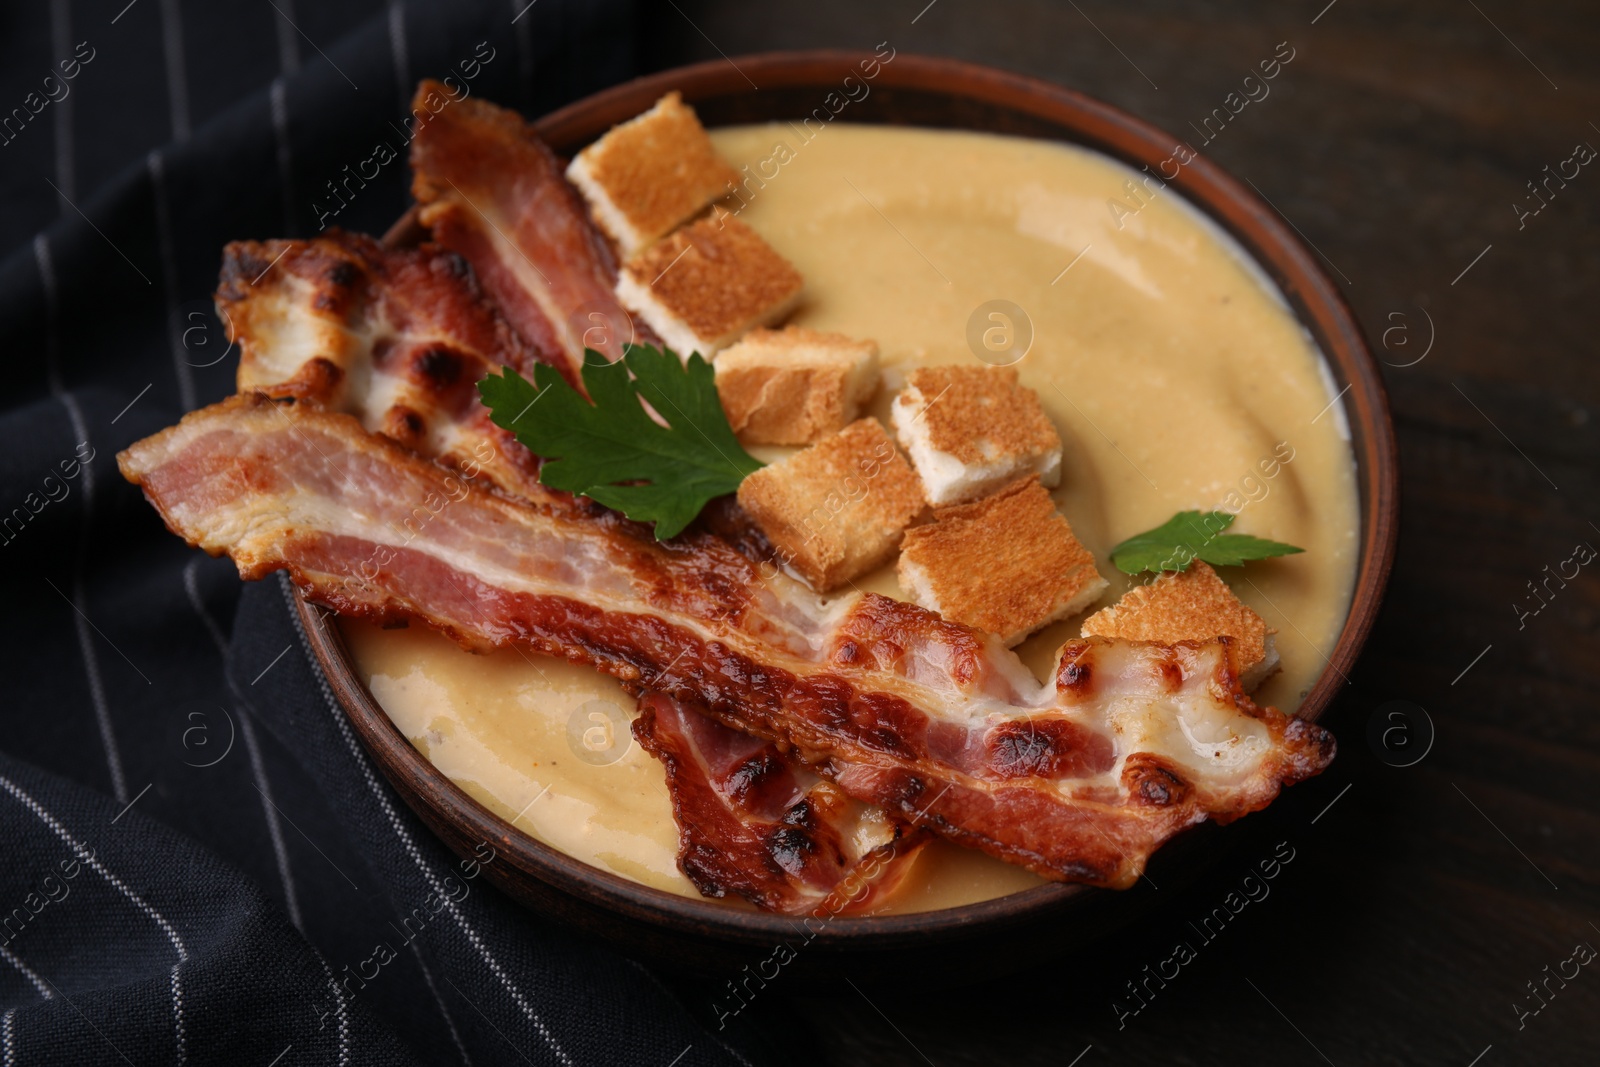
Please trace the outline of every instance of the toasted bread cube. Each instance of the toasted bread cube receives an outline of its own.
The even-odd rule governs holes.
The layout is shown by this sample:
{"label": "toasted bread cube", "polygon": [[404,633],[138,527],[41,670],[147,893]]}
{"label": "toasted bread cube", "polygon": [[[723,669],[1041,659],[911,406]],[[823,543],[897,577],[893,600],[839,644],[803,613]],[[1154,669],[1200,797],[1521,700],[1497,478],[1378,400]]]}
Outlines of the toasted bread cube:
{"label": "toasted bread cube", "polygon": [[935,510],[933,522],[907,531],[898,566],[900,585],[921,605],[949,620],[999,635],[1007,646],[1014,645],[1045,625],[1080,612],[1094,602],[1109,585],[1098,573],[1092,554],[1079,542],[1037,476],[1030,476],[978,501]]}
{"label": "toasted bread cube", "polygon": [[665,343],[685,359],[696,350],[708,359],[753,327],[771,324],[786,315],[798,302],[804,282],[797,270],[748,226],[726,213],[694,222],[628,260],[620,273],[616,291],[621,302],[644,318]]}
{"label": "toasted bread cube", "polygon": [[921,476],[929,503],[937,507],[974,500],[1035,473],[1046,488],[1059,484],[1062,444],[1034,391],[1020,385],[1014,368],[982,366],[943,366],[916,368],[908,374],[906,387],[894,400],[890,414],[898,438]]}
{"label": "toasted bread cube", "polygon": [[615,240],[625,256],[663,236],[727,191],[740,178],[737,172],[719,156],[692,108],[685,104],[675,90],[662,97],[649,111],[619,125],[579,153],[568,167],[567,176],[589,202],[596,224]]}
{"label": "toasted bread cube", "polygon": [[741,441],[748,444],[803,445],[813,443],[855,421],[862,404],[875,392],[879,380],[877,343],[869,340],[856,340],[844,335],[790,326],[780,331],[757,329],[717,356],[715,366],[718,392],[731,426]]}
{"label": "toasted bread cube", "polygon": [[777,550],[778,559],[820,592],[831,590],[886,562],[899,545],[909,523],[926,510],[917,478],[880,422],[866,417],[783,460],[766,466],[743,479],[736,498]]}
{"label": "toasted bread cube", "polygon": [[1164,572],[1149,584],[1133,588],[1116,603],[1085,619],[1082,629],[1083,636],[1103,636],[1170,644],[1186,641],[1207,641],[1220,636],[1228,637],[1234,667],[1245,690],[1253,690],[1279,667],[1279,654],[1275,648],[1274,633],[1254,611],[1240,601],[1209,565],[1197,560],[1184,572]]}

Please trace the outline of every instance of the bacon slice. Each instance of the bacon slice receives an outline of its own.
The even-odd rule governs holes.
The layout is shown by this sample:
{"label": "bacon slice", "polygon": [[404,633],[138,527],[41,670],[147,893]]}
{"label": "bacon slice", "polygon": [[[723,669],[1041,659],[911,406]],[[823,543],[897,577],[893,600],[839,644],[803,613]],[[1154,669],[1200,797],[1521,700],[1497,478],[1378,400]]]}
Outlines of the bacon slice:
{"label": "bacon slice", "polygon": [[[308,596],[342,613],[384,621],[420,619],[476,649],[515,645],[595,665],[639,692],[651,690],[698,703],[729,726],[788,745],[848,795],[1050,878],[1124,888],[1138,877],[1153,850],[1180,830],[1209,818],[1225,822],[1269,804],[1282,787],[1320,772],[1334,756],[1334,738],[1316,725],[1253,704],[1239,687],[1223,641],[1172,647],[1091,638],[1066,644],[1050,681],[1041,686],[996,639],[872,593],[824,601],[796,583],[771,575],[710,534],[659,545],[619,524],[521,504],[471,484],[363,429],[354,418],[255,395],[231,398],[127,449],[118,462],[180,536],[212,553],[230,555],[247,580],[285,568]],[[431,517],[408,535],[400,526],[420,508]]]}
{"label": "bacon slice", "polygon": [[901,884],[928,835],[888,816],[881,808],[859,803],[788,758],[775,744],[728,728],[685,703],[654,692],[643,697],[632,731],[643,747],[664,764],[680,836],[679,867],[706,897],[740,896],[763,909],[793,914],[834,915],[869,910]]}
{"label": "bacon slice", "polygon": [[232,243],[226,246],[216,302],[231,339],[240,346],[238,389],[300,399],[356,416],[366,428],[475,477],[481,473],[502,490],[536,501],[571,499],[538,484],[539,461],[507,431],[493,424],[475,389],[479,379],[507,364],[530,376],[535,355],[486,300],[464,259],[431,243],[408,249],[387,248],[367,237],[335,230],[317,239]]}
{"label": "bacon slice", "polygon": [[566,181],[560,161],[518,114],[472,97],[454,102],[440,82],[422,81],[412,111],[421,116],[411,148],[413,194],[422,208],[420,218],[438,242],[465,257],[510,322],[548,361],[565,367],[569,380],[579,389],[584,347],[594,348],[615,361],[627,341],[655,342],[642,327],[636,328],[614,295],[617,267],[613,250],[593,224],[576,190]]}
{"label": "bacon slice", "polygon": [[[308,241],[235,242],[226,247],[217,301],[240,350],[239,387],[352,414],[369,430],[384,434],[421,456],[438,459],[472,477],[482,476],[511,495],[592,514],[595,508],[538,484],[538,461],[508,432],[493,424],[473,388],[485,373],[507,363],[528,376],[534,355],[482,296],[470,269],[458,255],[430,244],[414,249],[389,249],[363,236],[335,231]],[[869,908],[897,884],[916,849],[903,847],[870,857],[855,855],[850,863],[815,861],[798,881],[771,860],[803,815],[814,856],[833,855],[854,826],[875,820],[829,786],[813,798],[797,794],[783,812],[750,811],[731,801],[730,785],[741,768],[685,757],[668,766],[668,782],[679,824],[684,868],[710,896],[741,895],[760,906],[786,910],[826,907],[832,915]],[[689,728],[672,731],[690,754],[731,753],[753,741],[707,716]],[[767,755],[791,781],[805,781],[807,793],[820,781],[774,750]],[[849,877],[853,886],[862,868],[876,872],[868,894],[830,895]],[[692,861],[721,850],[749,862],[749,869]],[[896,835],[907,828],[878,811],[876,821]],[[645,747],[666,763],[670,749],[664,744]],[[739,842],[767,842],[774,848],[738,850]],[[429,515],[425,508],[406,521],[409,530]],[[788,828],[776,835],[774,820]]]}
{"label": "bacon slice", "polygon": [[[414,196],[423,207],[419,218],[442,244],[465,255],[515,327],[546,360],[565,367],[567,379],[579,389],[584,348],[593,348],[614,359],[621,355],[623,341],[659,342],[647,325],[636,325],[614,295],[617,266],[613,248],[595,226],[557,158],[518,114],[475,99],[451,102],[442,84],[423,81],[415,97],[413,114],[432,116],[419,123],[411,154]],[[716,796],[716,780],[701,777],[706,767],[689,759],[668,772],[676,812],[688,811],[688,797]],[[684,855],[707,855],[716,845],[705,838],[710,822],[678,819]],[[833,809],[820,799],[811,806],[816,818],[826,821]],[[745,836],[758,836],[764,829],[754,822],[739,831]],[[735,735],[719,739],[724,747],[738,743]],[[554,496],[541,488],[531,499]],[[741,813],[730,810],[724,814],[737,822]]]}

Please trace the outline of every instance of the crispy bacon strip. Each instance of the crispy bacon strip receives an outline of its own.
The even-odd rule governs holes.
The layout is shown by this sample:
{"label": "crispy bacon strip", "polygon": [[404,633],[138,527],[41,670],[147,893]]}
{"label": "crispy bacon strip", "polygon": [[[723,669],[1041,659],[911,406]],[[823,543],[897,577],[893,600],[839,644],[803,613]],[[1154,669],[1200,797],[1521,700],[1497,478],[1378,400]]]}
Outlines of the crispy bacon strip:
{"label": "crispy bacon strip", "polygon": [[612,249],[593,224],[576,190],[567,181],[557,158],[519,114],[474,98],[445,103],[450,94],[439,82],[424,81],[419,85],[412,111],[432,116],[419,124],[411,148],[413,194],[422,208],[420,217],[438,242],[464,256],[513,326],[551,362],[563,367],[576,387],[586,345],[616,360],[625,341],[655,341],[642,325],[637,328],[615,297],[616,261]]}
{"label": "crispy bacon strip", "polygon": [[480,473],[501,489],[534,501],[570,499],[538,484],[538,461],[507,431],[493,424],[475,389],[478,380],[507,364],[530,376],[535,355],[487,301],[462,257],[432,244],[408,249],[388,249],[365,236],[333,230],[318,239],[231,243],[226,246],[216,304],[240,353],[238,389],[300,399],[356,416],[366,428],[475,477]]}
{"label": "crispy bacon strip", "polygon": [[[426,81],[419,86],[413,109],[415,115],[437,112],[420,124],[412,147],[413,193],[423,207],[420,218],[440,242],[466,256],[520,333],[548,359],[565,367],[569,382],[581,389],[580,371],[586,346],[616,359],[625,341],[658,342],[648,325],[636,324],[615,298],[616,264],[613,248],[599,232],[553,153],[518,114],[475,99],[448,104],[444,86]],[[676,812],[686,811],[686,795],[714,795],[717,782],[695,780],[704,767],[690,760],[668,775]],[[678,819],[685,855],[707,853],[704,821]],[[813,806],[819,819],[827,819],[830,809],[820,801]],[[752,823],[742,832],[759,835],[761,827]]]}
{"label": "crispy bacon strip", "polygon": [[[789,745],[848,795],[1050,878],[1124,887],[1138,877],[1153,850],[1179,830],[1209,818],[1225,822],[1267,805],[1283,786],[1320,772],[1334,756],[1333,737],[1315,725],[1253,704],[1239,687],[1223,641],[1171,647],[1097,639],[1068,642],[1050,681],[1042,686],[994,639],[918,608],[869,593],[825,601],[780,576],[764,579],[756,565],[709,534],[658,545],[617,524],[524,505],[460,480],[341,415],[257,396],[235,396],[123,451],[118,462],[180,536],[214,554],[228,553],[248,580],[285,567],[307,595],[339,612],[383,621],[421,619],[476,649],[517,645],[595,665],[632,687],[696,701],[729,726]],[[419,503],[433,516],[417,532],[400,529]]]}
{"label": "crispy bacon strip", "polygon": [[774,743],[729,729],[693,707],[658,693],[644,695],[632,730],[638,742],[664,765],[680,835],[679,867],[706,897],[737,895],[764,909],[794,914],[834,915],[868,910],[899,887],[928,835],[888,816],[881,808],[859,803],[785,756]]}
{"label": "crispy bacon strip", "polygon": [[[521,498],[592,513],[594,509],[537,483],[538,459],[490,420],[473,387],[485,373],[507,363],[529,375],[533,354],[484,299],[463,259],[433,244],[414,249],[389,249],[365,237],[334,230],[314,240],[236,242],[226,247],[217,303],[240,350],[239,387],[343,411],[422,456],[434,458]],[[854,826],[875,821],[829,785],[807,798],[820,781],[769,746],[697,713],[692,728],[660,728],[664,741],[644,746],[665,763],[682,845],[680,863],[707,896],[740,895],[765,908],[802,911],[821,906],[833,915],[869,908],[897,885],[916,849],[897,837],[910,828],[875,814],[895,848],[870,856],[853,854],[850,863],[830,860]],[[752,744],[764,748],[774,777],[806,785],[781,812],[747,809],[736,802],[735,776],[748,776],[746,767],[695,757],[738,752]],[[802,834],[812,843],[810,865],[797,877],[771,857],[802,855],[784,842]],[[869,883],[870,893],[833,893],[846,880]],[[703,859],[719,853],[738,856],[745,865]],[[672,742],[688,756],[669,763]],[[407,530],[430,514],[414,509]]]}

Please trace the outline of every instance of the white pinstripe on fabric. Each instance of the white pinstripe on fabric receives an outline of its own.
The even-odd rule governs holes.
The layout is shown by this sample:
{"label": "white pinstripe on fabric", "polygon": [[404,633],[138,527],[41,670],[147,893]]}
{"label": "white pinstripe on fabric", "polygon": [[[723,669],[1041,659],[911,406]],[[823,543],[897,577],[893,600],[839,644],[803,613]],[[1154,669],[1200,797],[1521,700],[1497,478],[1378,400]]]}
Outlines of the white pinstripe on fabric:
{"label": "white pinstripe on fabric", "polygon": [[529,99],[534,81],[534,68],[531,39],[533,19],[518,17],[524,14],[529,6],[528,0],[509,0],[509,5],[513,20],[512,27],[516,41],[518,61],[519,83],[524,89],[525,99]]}
{"label": "white pinstripe on fabric", "polygon": [[3,1067],[13,1067],[15,1060],[14,1020],[17,1008],[10,1008],[0,1018],[0,1054],[3,1054]]}
{"label": "white pinstripe on fabric", "polygon": [[298,37],[293,27],[294,11],[293,0],[275,0],[284,17],[274,20],[277,36],[280,72],[284,77],[296,73],[299,64],[298,45]]}
{"label": "white pinstripe on fabric", "polygon": [[[84,520],[74,564],[71,599],[74,610],[74,624],[115,798],[125,805],[129,800],[120,752],[116,741],[98,660],[84,607],[85,597],[82,568],[93,518],[95,480],[91,464],[81,465]],[[46,362],[50,390],[66,409],[76,441],[87,442],[89,438],[86,422],[74,397],[66,390],[60,370],[58,326],[59,310],[57,285],[47,237],[39,233],[32,244],[45,295],[47,328]]]}
{"label": "white pinstripe on fabric", "polygon": [[408,106],[412,95],[404,4],[397,0],[393,0],[388,7],[388,33],[396,80],[398,97],[401,110]]}
{"label": "white pinstripe on fabric", "polygon": [[333,994],[337,1027],[338,1057],[337,1061],[338,1067],[345,1067],[349,1063],[350,1053],[348,1037],[348,1021],[344,997],[345,991],[339,987],[329,966],[318,952],[317,958],[324,971]]}
{"label": "white pinstripe on fabric", "polygon": [[0,945],[0,958],[3,958],[22,974],[26,977],[45,1000],[53,999],[54,995],[46,982],[23,961],[4,945]]}
{"label": "white pinstripe on fabric", "polygon": [[295,232],[295,214],[293,204],[292,164],[288,110],[284,77],[280,76],[272,81],[269,93],[270,111],[274,131],[277,167],[284,213],[284,232],[291,235]]}
{"label": "white pinstripe on fabric", "polygon": [[[75,156],[73,138],[73,96],[69,93],[53,104],[56,182],[61,191],[63,200],[75,199]],[[70,5],[68,0],[51,0],[51,43],[54,57],[58,62],[71,56],[71,32]],[[60,205],[64,210],[69,205],[64,202]]]}
{"label": "white pinstripe on fabric", "polygon": [[[32,243],[45,301],[47,335],[46,340],[46,365],[48,384],[53,395],[60,396],[66,392],[60,371],[59,358],[58,317],[59,313],[58,288],[48,238],[41,232],[35,236]],[[85,475],[90,473],[86,468]]]}
{"label": "white pinstripe on fabric", "polygon": [[173,965],[171,972],[170,985],[174,1006],[174,1035],[176,1051],[176,1063],[181,1064],[185,1063],[187,1054],[186,1031],[183,1008],[183,997],[179,971],[182,961]]}
{"label": "white pinstripe on fabric", "polygon": [[187,962],[188,951],[180,933],[161,913],[130,888],[95,856],[92,851],[68,831],[63,824],[30,794],[4,775],[0,775],[0,787],[25,806],[59,838],[72,849],[80,861],[95,871],[158,926],[174,948],[180,962]]}
{"label": "white pinstripe on fabric", "polygon": [[370,762],[352,733],[344,714],[316,663],[315,658],[295,607],[295,595],[286,573],[280,572],[280,589],[285,599],[293,625],[315,681],[342,740],[356,761],[366,783],[402,845],[423,877],[441,900],[472,946],[560,1062],[567,1067],[574,1067],[573,1061],[553,1035],[541,1017],[490,951],[456,904],[444,891],[443,885],[428,866],[373,773]]}
{"label": "white pinstripe on fabric", "polygon": [[183,39],[182,19],[179,0],[161,0],[161,20],[166,78],[168,86],[169,110],[173,140],[180,143],[188,139],[190,131],[189,97]]}
{"label": "white pinstripe on fabric", "polygon": [[293,202],[292,164],[285,79],[296,72],[299,64],[298,37],[294,29],[294,11],[293,0],[274,0],[281,16],[274,20],[278,41],[280,75],[272,81],[269,94],[270,110],[274,131],[277,167],[284,214],[284,232],[286,236],[295,233],[295,214]]}
{"label": "white pinstripe on fabric", "polygon": [[[263,812],[285,896],[285,905],[294,926],[304,935],[305,929],[289,859],[270,782],[267,778],[250,712],[246,712],[242,698],[239,705],[240,731],[244,739],[248,757],[261,799]],[[191,606],[201,620],[222,658],[226,675],[228,643],[220,628],[205,606],[199,592],[196,571],[199,557],[195,557],[184,568],[184,586]],[[228,682],[236,697],[240,697],[233,679],[228,675]]]}
{"label": "white pinstripe on fabric", "polygon": [[182,408],[186,413],[197,406],[193,369],[184,357],[183,328],[179,312],[178,277],[171,219],[165,184],[163,159],[158,149],[147,154],[146,162],[153,192],[168,323],[169,344]]}
{"label": "white pinstripe on fabric", "polygon": [[267,778],[251,714],[241,710],[240,727],[253,773],[261,794],[263,810],[285,894],[285,905],[294,926],[304,935],[305,926],[276,807],[270,783]]}
{"label": "white pinstripe on fabric", "polygon": [[[26,807],[72,849],[79,861],[95,871],[132,904],[156,923],[175,950],[180,965],[188,960],[188,951],[180,933],[163,915],[102,864],[84,844],[76,839],[55,816],[50,813],[32,796],[4,775],[0,775],[0,786]],[[186,1033],[179,966],[174,965],[171,974],[171,988],[173,996],[175,1039],[178,1065],[186,1061]]]}
{"label": "white pinstripe on fabric", "polygon": [[460,1055],[464,1067],[471,1067],[471,1060],[451,1015],[437,988],[430,971],[425,962],[425,958],[414,939],[410,945],[425,981],[438,1006],[453,1041]]}

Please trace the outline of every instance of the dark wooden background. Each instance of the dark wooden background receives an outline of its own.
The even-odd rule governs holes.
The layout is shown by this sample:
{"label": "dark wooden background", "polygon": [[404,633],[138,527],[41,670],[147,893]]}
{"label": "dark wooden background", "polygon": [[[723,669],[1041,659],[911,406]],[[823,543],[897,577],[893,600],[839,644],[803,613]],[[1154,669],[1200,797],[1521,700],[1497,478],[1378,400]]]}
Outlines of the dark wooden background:
{"label": "dark wooden background", "polygon": [[[841,974],[833,987],[806,990],[780,976],[739,1017],[785,1060],[847,1064],[1405,1064],[1575,1064],[1600,1062],[1600,961],[1584,967],[1520,1025],[1516,1007],[1538,1008],[1525,983],[1553,974],[1581,941],[1600,949],[1600,700],[1600,560],[1586,567],[1537,614],[1520,620],[1514,606],[1538,607],[1528,591],[1586,541],[1600,547],[1600,367],[1593,338],[1600,287],[1600,165],[1588,165],[1520,228],[1514,204],[1537,207],[1526,186],[1586,142],[1600,149],[1600,10],[1587,3],[1434,2],[1382,5],[1360,0],[1229,3],[916,0],[866,6],[841,0],[677,2],[653,6],[654,67],[785,47],[862,47],[950,55],[1020,71],[1092,94],[1180,134],[1208,112],[1283,40],[1296,49],[1295,62],[1207,150],[1223,167],[1255,183],[1328,259],[1383,359],[1403,456],[1402,536],[1396,574],[1375,634],[1330,722],[1342,745],[1333,769],[1223,836],[1225,853],[1196,885],[1163,890],[1156,919],[1084,956],[1018,961],[1020,974],[972,984],[973,975],[913,973],[886,980]],[[1189,930],[1283,840],[1296,859],[1209,945]],[[1366,739],[1370,720],[1422,707],[1436,730],[1431,750],[1411,767],[1397,732],[1386,764]],[[1121,1030],[1111,1002],[1181,940],[1199,954]],[[1411,755],[1420,752],[1426,727],[1410,712]]]}

